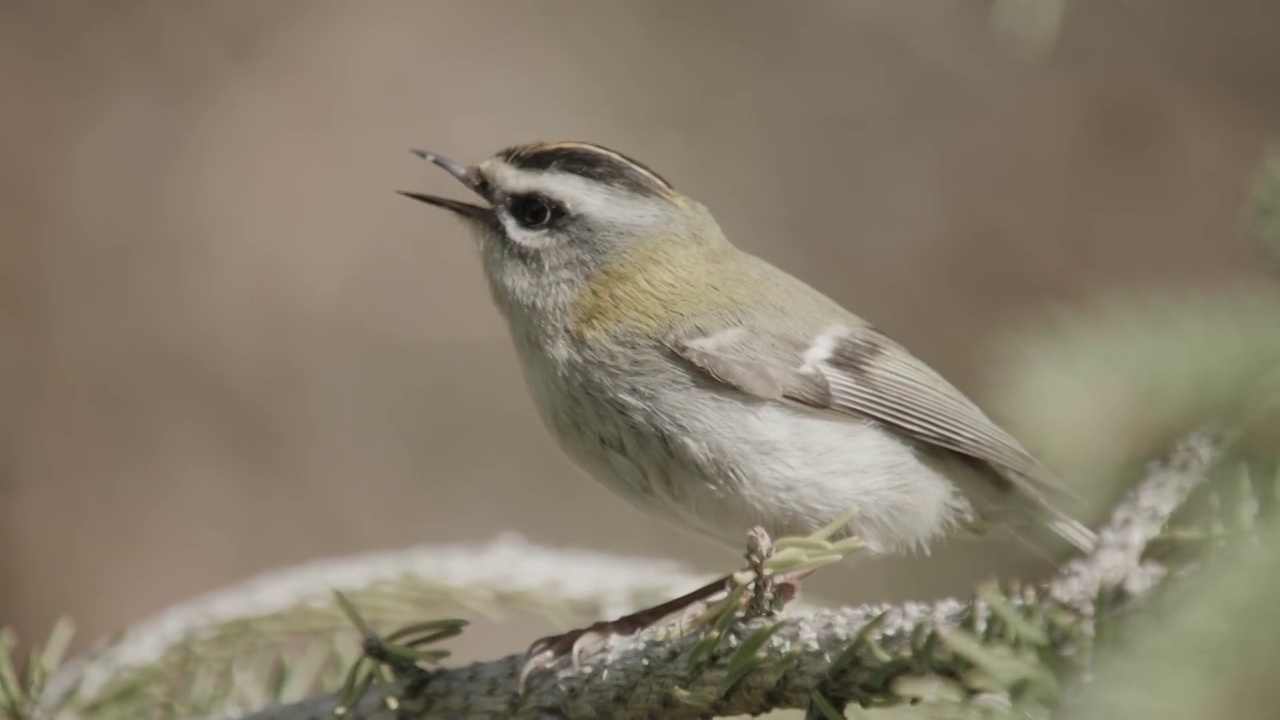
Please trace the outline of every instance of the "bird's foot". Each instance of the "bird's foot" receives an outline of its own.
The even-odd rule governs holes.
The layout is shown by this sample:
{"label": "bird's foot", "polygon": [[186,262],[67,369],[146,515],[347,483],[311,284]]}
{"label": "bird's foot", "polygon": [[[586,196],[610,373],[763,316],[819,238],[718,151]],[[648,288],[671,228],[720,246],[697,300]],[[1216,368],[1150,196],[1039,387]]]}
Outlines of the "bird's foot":
{"label": "bird's foot", "polygon": [[582,649],[590,640],[618,636],[628,636],[654,625],[671,614],[685,610],[724,591],[729,591],[729,595],[716,603],[692,622],[696,626],[714,624],[730,615],[751,618],[775,614],[798,595],[802,580],[815,572],[821,566],[813,566],[776,575],[767,562],[775,555],[771,537],[761,528],[755,528],[748,534],[747,573],[725,576],[670,601],[609,621],[597,622],[587,627],[540,639],[531,645],[518,676],[518,689],[522,695],[528,679],[533,673],[549,667],[565,655],[569,655],[575,669],[579,668]]}
{"label": "bird's foot", "polygon": [[628,636],[654,625],[668,615],[683,610],[724,590],[732,580],[730,576],[721,578],[674,599],[611,621],[597,622],[587,627],[539,639],[530,646],[526,660],[518,675],[518,690],[523,694],[527,679],[535,672],[549,667],[565,655],[569,655],[575,669],[579,667],[582,649],[589,640],[617,636]]}

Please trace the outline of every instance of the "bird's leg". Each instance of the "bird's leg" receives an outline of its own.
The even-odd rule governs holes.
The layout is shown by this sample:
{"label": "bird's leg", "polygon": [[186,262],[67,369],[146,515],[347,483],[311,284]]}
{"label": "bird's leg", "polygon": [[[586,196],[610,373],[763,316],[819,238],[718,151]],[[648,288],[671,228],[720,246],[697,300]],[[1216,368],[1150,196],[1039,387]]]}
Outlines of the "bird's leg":
{"label": "bird's leg", "polygon": [[[518,688],[522,694],[527,679],[533,672],[546,667],[565,655],[570,655],[574,666],[578,667],[583,644],[590,639],[612,636],[628,636],[654,625],[665,617],[688,608],[717,594],[736,587],[735,575],[727,575],[673,599],[610,621],[599,621],[587,627],[539,639],[530,646],[526,660],[518,676]],[[746,617],[757,617],[775,613],[797,596],[801,581],[819,568],[804,569],[777,577],[764,566],[774,552],[771,537],[759,526],[748,533],[747,565],[754,575],[743,605],[741,595],[738,600],[713,611],[715,618],[726,612],[736,614],[745,611]],[[696,622],[707,621],[706,616]]]}
{"label": "bird's leg", "polygon": [[766,567],[767,560],[774,555],[775,550],[771,538],[763,528],[757,527],[748,533],[748,549],[745,557],[749,568],[754,575],[744,612],[746,617],[751,618],[771,615],[779,611],[798,596],[802,580],[815,572],[819,568],[811,568],[782,575],[776,575]]}
{"label": "bird's leg", "polygon": [[519,685],[522,691],[528,674],[548,665],[566,654],[571,654],[575,668],[578,664],[582,642],[592,637],[627,636],[649,627],[671,614],[683,610],[724,590],[732,583],[733,576],[729,575],[715,580],[690,592],[673,599],[610,621],[597,622],[587,627],[539,639],[528,649],[528,658],[519,675]]}

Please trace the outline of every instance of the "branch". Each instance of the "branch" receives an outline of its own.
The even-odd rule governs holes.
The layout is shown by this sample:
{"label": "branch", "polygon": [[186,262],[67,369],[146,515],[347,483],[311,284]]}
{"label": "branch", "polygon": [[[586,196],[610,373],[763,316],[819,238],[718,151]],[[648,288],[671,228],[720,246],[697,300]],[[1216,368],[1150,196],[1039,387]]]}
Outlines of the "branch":
{"label": "branch", "polygon": [[[362,591],[396,607],[387,620],[403,620],[405,615],[491,609],[526,609],[561,616],[614,616],[651,604],[706,580],[672,561],[637,557],[622,557],[580,549],[549,549],[530,544],[518,536],[506,534],[483,546],[429,546],[321,560],[270,572],[244,582],[174,606],[129,629],[65,664],[49,681],[42,698],[43,718],[75,698],[74,706],[99,702],[102,696],[120,691],[118,685],[140,671],[154,669],[173,656],[190,657],[201,655],[201,647],[222,640],[243,658],[246,636],[280,636],[279,621],[268,632],[253,620],[303,616],[297,624],[307,633],[330,628],[346,636],[354,635],[350,624],[334,605],[333,591],[338,590],[359,598]],[[187,679],[166,677],[169,682],[183,683]]]}
{"label": "branch", "polygon": [[[936,677],[961,677],[972,665],[972,655],[951,640],[966,623],[978,628],[993,622],[1000,608],[989,603],[948,599],[933,603],[910,603],[807,612],[784,620],[764,645],[759,670],[726,684],[734,662],[733,643],[691,678],[687,658],[699,637],[671,637],[672,627],[657,628],[603,644],[586,653],[579,670],[564,662],[535,679],[522,697],[516,693],[516,677],[524,659],[521,655],[423,674],[396,687],[400,708],[391,711],[377,692],[369,692],[347,715],[358,720],[398,720],[421,717],[512,718],[647,718],[659,707],[671,719],[761,713],[778,708],[804,708],[817,690],[870,704],[907,688],[902,681],[927,669]],[[1198,436],[1183,443],[1168,460],[1153,466],[1146,477],[1115,509],[1092,555],[1063,564],[1043,592],[1018,593],[1006,603],[1024,612],[1066,611],[1086,637],[1092,635],[1095,600],[1105,591],[1113,602],[1141,599],[1167,575],[1167,568],[1142,558],[1144,550],[1203,477],[1213,455],[1211,441]],[[294,720],[330,718],[336,700],[326,697],[264,710],[249,717],[253,720]],[[1051,639],[1052,651],[1070,657],[1081,647],[1080,636],[1067,633]],[[740,624],[737,643],[777,622],[764,618]],[[704,701],[680,702],[673,688],[686,688],[683,697],[703,697]],[[942,640],[934,645],[927,637],[932,633]]]}

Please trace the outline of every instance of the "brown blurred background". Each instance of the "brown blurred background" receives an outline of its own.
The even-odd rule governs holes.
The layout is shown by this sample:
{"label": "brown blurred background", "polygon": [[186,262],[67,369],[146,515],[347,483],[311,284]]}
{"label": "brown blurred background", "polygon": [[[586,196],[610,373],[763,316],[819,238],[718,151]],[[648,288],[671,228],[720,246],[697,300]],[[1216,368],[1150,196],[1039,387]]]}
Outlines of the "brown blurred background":
{"label": "brown blurred background", "polygon": [[[1280,115],[1280,5],[1262,0],[1079,0],[1069,5],[1059,45],[1047,66],[1030,67],[992,40],[984,1],[550,1],[7,2],[0,6],[0,618],[33,637],[66,612],[91,638],[183,599],[269,568],[327,555],[429,542],[480,541],[512,529],[538,542],[678,557],[710,572],[734,562],[734,554],[647,521],[570,467],[537,423],[470,246],[453,220],[392,194],[394,188],[453,190],[446,180],[406,152],[420,145],[472,162],[505,145],[537,139],[593,139],[643,159],[712,209],[737,243],[787,267],[879,324],[980,399],[986,381],[979,367],[1001,328],[1111,287],[1230,283],[1260,273],[1254,248],[1237,225],[1240,197],[1262,134]],[[958,545],[928,560],[862,564],[857,572],[820,576],[810,592],[840,602],[948,593],[992,570],[1034,571],[1034,561],[1006,548]]]}

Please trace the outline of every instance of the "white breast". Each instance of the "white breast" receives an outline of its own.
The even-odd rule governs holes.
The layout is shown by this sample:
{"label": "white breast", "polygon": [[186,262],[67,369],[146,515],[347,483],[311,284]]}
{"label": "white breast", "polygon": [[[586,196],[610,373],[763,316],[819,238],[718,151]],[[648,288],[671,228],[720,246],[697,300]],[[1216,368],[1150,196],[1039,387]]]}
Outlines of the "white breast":
{"label": "white breast", "polygon": [[872,422],[772,401],[756,401],[734,391],[715,392],[683,382],[659,383],[667,392],[630,394],[624,381],[610,384],[606,392],[580,381],[564,358],[525,345],[520,352],[533,399],[547,427],[567,454],[589,474],[637,508],[740,548],[748,530],[759,524],[775,537],[812,533],[852,508],[858,512],[848,531],[862,538],[874,552],[926,551],[933,541],[973,518],[973,510],[960,489],[979,482],[976,471],[945,457],[921,452],[919,448]]}
{"label": "white breast", "polygon": [[776,403],[750,405],[727,404],[719,421],[701,423],[689,436],[686,450],[693,461],[682,468],[676,486],[685,491],[671,509],[689,523],[709,523],[723,539],[739,546],[746,530],[759,523],[776,536],[806,534],[818,529],[852,508],[858,513],[849,530],[878,552],[927,551],[929,544],[972,516],[972,511],[955,481],[970,470],[921,454],[917,448],[875,424]]}

